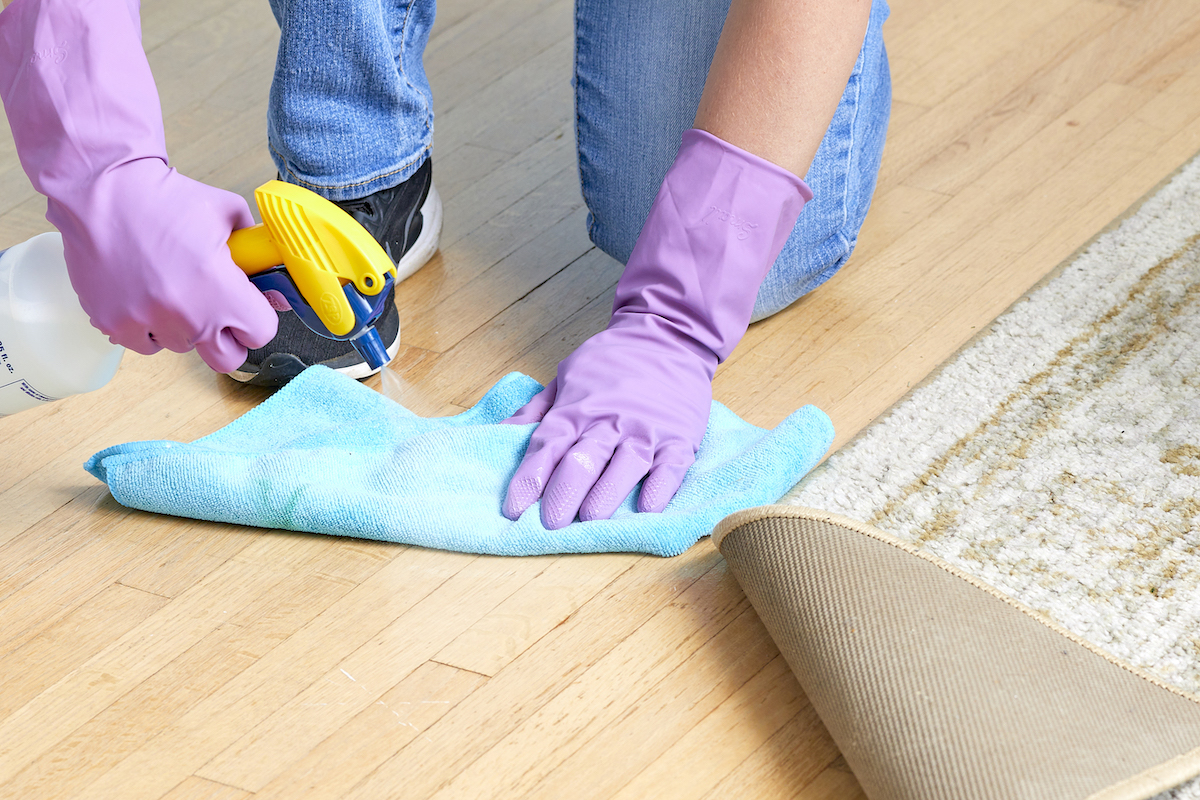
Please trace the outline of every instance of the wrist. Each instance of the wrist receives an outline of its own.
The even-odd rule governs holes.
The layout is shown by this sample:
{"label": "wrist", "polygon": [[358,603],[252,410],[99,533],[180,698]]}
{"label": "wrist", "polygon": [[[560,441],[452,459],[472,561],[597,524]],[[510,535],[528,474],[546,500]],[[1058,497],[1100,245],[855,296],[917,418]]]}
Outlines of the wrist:
{"label": "wrist", "polygon": [[617,333],[642,350],[670,351],[676,355],[693,361],[707,373],[710,381],[721,359],[708,344],[713,334],[693,315],[682,314],[674,315],[642,312],[629,309],[621,309],[614,312],[606,329]]}

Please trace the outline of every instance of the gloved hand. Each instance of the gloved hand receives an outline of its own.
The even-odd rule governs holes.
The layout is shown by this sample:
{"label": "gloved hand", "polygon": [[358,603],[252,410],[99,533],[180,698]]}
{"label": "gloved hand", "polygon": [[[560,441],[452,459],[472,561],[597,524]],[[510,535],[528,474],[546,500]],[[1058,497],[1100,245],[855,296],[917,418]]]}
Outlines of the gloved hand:
{"label": "gloved hand", "polygon": [[705,433],[711,404],[711,383],[716,366],[728,356],[748,328],[759,286],[776,259],[812,193],[800,178],[704,131],[685,131],[677,158],[667,174],[619,282],[610,323],[559,364],[556,379],[506,422],[517,424],[540,422],[509,486],[502,512],[514,520],[542,496],[542,522],[548,529],[562,528],[578,516],[582,520],[608,519],[644,477],[637,506],[640,511],[661,511],[677,492]]}
{"label": "gloved hand", "polygon": [[231,259],[226,242],[234,229],[254,224],[248,207],[242,197],[188,179],[168,166],[160,103],[141,43],[137,0],[16,0],[0,14],[0,91],[22,165],[37,190],[49,198],[47,219],[61,232],[70,279],[93,325],[116,342],[148,356],[164,347],[180,353],[194,348],[216,371],[233,371],[245,361],[247,348],[262,347],[276,335],[277,315]]}

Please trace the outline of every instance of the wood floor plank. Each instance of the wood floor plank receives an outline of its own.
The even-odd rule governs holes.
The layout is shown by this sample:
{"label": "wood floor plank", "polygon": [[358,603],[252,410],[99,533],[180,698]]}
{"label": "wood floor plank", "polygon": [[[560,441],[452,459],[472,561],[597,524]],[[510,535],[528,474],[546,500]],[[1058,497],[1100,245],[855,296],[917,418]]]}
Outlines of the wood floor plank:
{"label": "wood floor plank", "polygon": [[[565,216],[479,274],[467,284],[438,302],[411,310],[409,325],[417,332],[406,339],[412,345],[435,352],[445,352],[559,272],[563,265],[576,261],[594,247],[585,233],[586,208],[557,205],[550,218],[566,210]],[[541,220],[527,226],[528,215],[514,216],[512,227],[536,230],[546,223]],[[557,197],[551,185],[545,196],[547,200]],[[573,180],[565,173],[560,173],[559,180]]]}
{"label": "wood floor plank", "polygon": [[[124,573],[153,557],[152,552],[140,546],[139,538],[145,537],[158,524],[154,519],[141,518],[130,524],[121,519],[121,514],[112,502],[103,518],[99,515],[84,516],[42,551],[46,556],[47,566],[36,560],[18,572],[19,585],[4,596],[5,625],[0,634],[0,646],[5,652],[24,645],[121,578]],[[182,527],[185,536],[190,524]]]}
{"label": "wood floor plank", "polygon": [[341,797],[382,763],[419,736],[487,680],[482,675],[433,662],[426,662],[374,703],[365,708],[295,764],[252,795],[257,800],[331,800]]}
{"label": "wood floor plank", "polygon": [[[909,36],[895,37],[885,27],[885,42],[890,49],[908,55],[897,60],[892,71],[899,94],[894,98],[903,102],[913,100],[927,106],[936,105],[982,73],[1000,63],[1031,36],[1070,8],[1075,0],[1052,0],[1034,7],[1018,2],[995,3],[981,15],[978,8],[970,4],[943,6],[936,26],[930,18]],[[905,94],[915,90],[913,97]]]}
{"label": "wood floor plank", "polygon": [[[473,186],[469,195],[460,194],[452,201],[446,203],[441,250],[453,259],[455,246],[485,225],[496,215],[507,211],[547,182],[567,170],[573,168],[570,151],[571,141],[567,130],[560,127],[507,160]],[[425,269],[401,285],[419,287],[423,282]],[[473,248],[488,254],[495,252],[484,242],[477,242]],[[463,282],[474,276],[469,273]]]}
{"label": "wood floor plank", "polygon": [[[472,403],[503,375],[511,371],[518,371],[531,376],[545,385],[555,377],[558,363],[569,355],[590,336],[604,329],[610,319],[615,283],[598,294],[570,317],[539,336],[514,356],[496,366],[461,397],[461,403]],[[592,250],[584,259],[613,267],[613,260],[598,250]]]}
{"label": "wood floor plank", "polygon": [[561,43],[562,31],[570,26],[574,8],[571,0],[538,0],[515,8],[513,3],[492,3],[470,17],[455,31],[438,38],[426,51],[425,63],[438,114],[450,113],[459,103],[474,95],[488,92],[491,80],[501,78],[506,70]]}
{"label": "wood floor plank", "polygon": [[[76,729],[129,692],[224,623],[227,616],[264,597],[295,566],[312,557],[320,545],[311,538],[293,537],[288,547],[261,548],[231,560],[190,591],[171,602],[81,666],[37,696],[0,723],[0,786],[6,783]],[[154,632],[153,636],[145,635],[146,628]]]}
{"label": "wood floor plank", "polygon": [[[476,559],[416,549],[402,549],[398,555],[240,673],[191,707],[156,736],[79,792],[80,797],[156,798],[184,778],[195,773],[207,762],[309,687],[347,656],[356,651]],[[324,537],[297,537],[297,539],[330,542]],[[264,539],[263,549],[271,549],[272,542]]]}
{"label": "wood floor plank", "polygon": [[[553,556],[512,559],[482,556],[448,579],[367,642],[329,668],[318,679],[243,735],[230,737],[232,742],[194,773],[199,776],[256,792],[288,768],[294,759],[313,748],[364,709],[375,703],[403,677],[407,676],[479,620],[484,610],[496,606],[542,573],[554,562]],[[498,561],[506,562],[504,571],[497,568]],[[265,687],[268,694],[274,694],[273,687]]]}
{"label": "wood floor plank", "polygon": [[626,555],[595,554],[559,558],[541,574],[500,603],[433,656],[434,661],[491,677],[522,654],[543,636],[564,622],[585,603],[633,565]]}
{"label": "wood floor plank", "polygon": [[783,657],[776,655],[767,665],[637,774],[618,791],[609,795],[615,800],[637,800],[650,797],[667,797],[684,800],[703,796],[808,705]]}
{"label": "wood floor plank", "polygon": [[194,777],[190,777],[179,784],[162,798],[162,800],[248,800],[252,795],[243,791]]}
{"label": "wood floor plank", "polygon": [[[779,653],[752,608],[748,608],[669,675],[635,699],[619,717],[591,737],[549,773],[538,779],[525,796],[545,800],[571,795],[594,798],[611,797],[753,679]],[[749,717],[755,716],[752,709],[744,709]]]}
{"label": "wood floor plank", "polygon": [[159,46],[146,53],[159,91],[163,115],[169,118],[178,111],[191,106],[213,93],[215,89],[230,78],[243,72],[246,64],[264,47],[271,47],[278,38],[278,30],[267,4],[238,2],[227,5],[216,13],[181,30]]}
{"label": "wood floor plank", "polygon": [[437,397],[469,407],[481,396],[480,376],[492,374],[511,358],[511,353],[520,350],[594,299],[611,291],[619,275],[620,265],[597,251],[591,250],[525,296],[435,361],[423,362],[407,372],[406,377]]}
{"label": "wood floor plank", "polygon": [[[1011,264],[1011,272],[998,272],[992,280],[979,286],[968,306],[984,310],[980,316],[995,317],[1019,297],[1032,277],[1047,265],[1059,264],[1082,245],[1109,220],[1122,213],[1130,200],[1150,191],[1172,162],[1177,164],[1200,149],[1200,126],[1194,123],[1155,150],[1154,155],[1144,155],[1126,143],[1131,133],[1145,131],[1140,125],[1121,126],[1106,137],[1103,148],[1089,151],[1085,167],[1075,173],[1080,176],[1101,168],[1121,167],[1121,176],[1110,192],[1098,193],[1090,202],[1064,205],[1061,215],[1030,250]],[[871,374],[838,404],[852,408],[881,384],[896,385],[896,375],[905,371],[917,359],[926,359],[935,365],[955,351],[956,336],[961,346],[978,328],[969,323],[976,316],[951,311],[941,316],[935,326],[894,356],[886,371]],[[1064,185],[1063,190],[1069,197],[1084,197],[1078,186]]]}
{"label": "wood floor plank", "polygon": [[[12,181],[15,187],[10,191],[0,187],[0,222],[6,231],[3,243],[5,249],[28,239],[35,235],[54,230],[45,219],[46,205],[45,198],[35,193],[23,171],[16,171],[0,177],[0,181]],[[3,204],[11,198],[12,205],[5,209]]]}
{"label": "wood floor plank", "polygon": [[237,2],[235,0],[196,0],[183,6],[167,3],[153,1],[141,4],[141,30],[143,47],[148,51],[153,51],[167,44],[172,38],[226,10]]}
{"label": "wood floor plank", "polygon": [[264,652],[313,617],[317,609],[348,591],[352,585],[322,575],[291,575],[238,615],[244,620],[252,616],[246,626],[227,621],[94,716],[4,784],[4,791],[15,797],[70,796],[85,787],[166,728],[195,705],[251,666]]}
{"label": "wood floor plank", "polygon": [[924,102],[919,87],[909,87],[910,94],[900,93],[903,98],[930,109],[906,127],[890,127],[878,184],[884,187],[906,182],[908,175],[947,147],[953,147],[963,134],[981,119],[1014,113],[1014,109],[1000,102],[1041,72],[1046,71],[1119,23],[1129,13],[1121,8],[1081,0],[1026,41],[1018,52],[1019,56],[1005,61],[1001,67],[983,72],[942,101],[935,104]]}
{"label": "wood floor plank", "polygon": [[[15,452],[0,465],[0,500],[12,509],[0,526],[0,543],[38,522],[78,494],[96,486],[95,480],[80,468],[91,454],[115,443],[143,439],[171,439],[180,427],[201,416],[220,421],[210,431],[239,415],[267,396],[262,390],[244,386],[211,372],[194,353],[182,354],[162,353],[150,358],[127,352],[115,379],[102,390],[23,412],[21,417],[0,418],[0,433]],[[63,419],[87,419],[88,425],[63,425]]]}
{"label": "wood floor plank", "polygon": [[[781,800],[803,796],[802,792],[827,771],[828,765],[840,754],[811,706],[806,706],[749,756],[725,776],[723,780],[704,796],[705,800],[713,800],[737,795],[747,787],[752,787],[756,798],[763,800]],[[839,774],[837,788],[850,790],[843,800],[853,800],[858,796],[852,792],[857,783],[846,781]],[[824,789],[819,785],[813,789],[818,793]],[[842,796],[833,794],[840,800]]]}
{"label": "wood floor plank", "polygon": [[[579,678],[453,779],[433,797],[445,800],[491,794],[511,797],[528,795],[538,789],[551,773],[602,732],[620,724],[625,699],[633,692],[638,698],[688,663],[733,674],[731,691],[750,677],[738,675],[738,665],[696,657],[716,637],[715,649],[724,650],[723,633],[748,607],[747,600],[721,561],[715,567],[582,674]],[[711,687],[712,675],[696,684],[684,681],[683,686],[696,686],[704,697]],[[760,666],[761,653],[755,653],[749,664],[752,675]],[[585,779],[575,793],[587,793],[590,780]],[[651,704],[663,703],[663,698],[651,698]],[[737,640],[744,650],[747,640]]]}
{"label": "wood floor plank", "polygon": [[823,771],[796,796],[797,800],[865,800],[866,796],[851,772],[844,766],[844,761],[841,768],[830,767]]}
{"label": "wood floor plank", "polygon": [[436,167],[435,184],[444,203],[449,203],[465,190],[474,191],[486,176],[490,175],[512,158],[511,154],[493,148],[472,144],[466,144],[459,147],[450,158],[443,161],[440,152],[434,162]]}
{"label": "wood floor plank", "polygon": [[440,152],[449,153],[462,144],[471,143],[508,150],[515,154],[559,128],[570,117],[571,97],[569,82],[571,71],[572,43],[569,38],[562,38],[549,48],[517,66],[440,116],[440,135],[436,147]]}
{"label": "wood floor plank", "polygon": [[11,651],[0,660],[0,719],[6,718],[42,691],[59,680],[168,603],[168,598],[118,584],[112,584],[23,646]]}
{"label": "wood floor plank", "polygon": [[[383,764],[345,795],[346,800],[367,800],[387,793],[391,787],[403,786],[409,798],[427,798],[487,753],[511,732],[521,729],[531,717],[584,676],[588,668],[642,629],[655,613],[679,602],[689,589],[710,572],[720,558],[711,548],[697,547],[670,561],[649,557],[627,556],[635,564],[604,591],[456,706],[445,717]],[[650,660],[667,657],[658,646],[642,656]],[[613,603],[619,603],[624,613],[612,614]],[[695,601],[703,603],[703,592]]]}
{"label": "wood floor plank", "polygon": [[[925,327],[918,320],[928,319],[930,303],[958,307],[963,299],[962,288],[980,284],[988,275],[1003,270],[1049,228],[1072,196],[1062,189],[1072,155],[1099,140],[1146,100],[1139,90],[1107,83],[1019,148],[936,213],[907,232],[870,262],[846,273],[836,286],[846,292],[836,306],[850,314],[832,336],[826,335],[822,349],[834,347],[857,329],[879,330],[881,319],[894,319],[892,332],[885,329],[859,340],[859,351],[851,368],[870,375],[872,366]],[[781,383],[790,375],[804,374],[795,360],[810,360],[820,353],[795,346],[795,331],[781,322],[763,331],[769,338],[748,337],[749,350],[759,352],[752,362],[732,357],[713,385],[717,396],[740,413],[754,407],[758,420],[765,420],[764,410],[771,407],[777,415],[796,407],[794,394],[783,400],[768,401],[776,381],[745,381],[745,371],[768,361]],[[1021,201],[1034,188],[1055,201],[1054,209],[1035,208]],[[878,316],[897,301],[904,315]],[[1038,182],[1013,180],[1017,176],[1040,174]],[[1096,174],[1077,164],[1075,169],[1096,181]],[[829,397],[818,394],[815,402],[828,404]],[[1024,277],[1030,284],[1041,278],[1039,274]],[[828,362],[830,369],[841,368],[836,362]],[[918,272],[908,265],[925,265]]]}

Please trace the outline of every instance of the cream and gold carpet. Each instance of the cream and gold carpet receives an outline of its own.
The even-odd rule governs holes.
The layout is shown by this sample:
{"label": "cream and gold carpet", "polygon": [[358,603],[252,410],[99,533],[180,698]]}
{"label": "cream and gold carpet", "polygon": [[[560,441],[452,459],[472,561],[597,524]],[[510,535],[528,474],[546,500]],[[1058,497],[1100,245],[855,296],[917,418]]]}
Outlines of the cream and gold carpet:
{"label": "cream and gold carpet", "polygon": [[730,517],[714,535],[870,798],[1149,798],[1200,798],[1200,678],[1200,160],[1187,165],[1153,197],[998,319],[987,331],[776,505]]}

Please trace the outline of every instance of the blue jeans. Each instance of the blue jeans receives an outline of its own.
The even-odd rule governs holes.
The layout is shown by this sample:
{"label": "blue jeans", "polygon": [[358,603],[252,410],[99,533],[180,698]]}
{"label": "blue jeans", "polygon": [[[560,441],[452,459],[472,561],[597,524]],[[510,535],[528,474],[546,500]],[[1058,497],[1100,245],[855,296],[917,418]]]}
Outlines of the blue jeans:
{"label": "blue jeans", "polygon": [[[427,157],[432,141],[432,100],[420,59],[434,15],[433,0],[271,0],[283,34],[270,103],[269,140],[280,174],[335,201],[359,197],[406,180]],[[730,0],[576,0],[574,85],[579,172],[592,242],[619,261],[626,261],[685,129],[690,129]],[[869,206],[877,178],[891,104],[890,76],[881,28],[888,15],[886,0],[874,0],[865,41],[838,109],[805,179],[815,193],[759,292],[753,319],[774,314],[830,278],[848,260]]]}
{"label": "blue jeans", "polygon": [[434,0],[269,0],[282,32],[268,107],[268,141],[278,172],[289,182],[304,186],[331,200],[355,199],[402,183],[414,173],[429,155],[433,134],[432,98],[421,58],[434,20]]}

